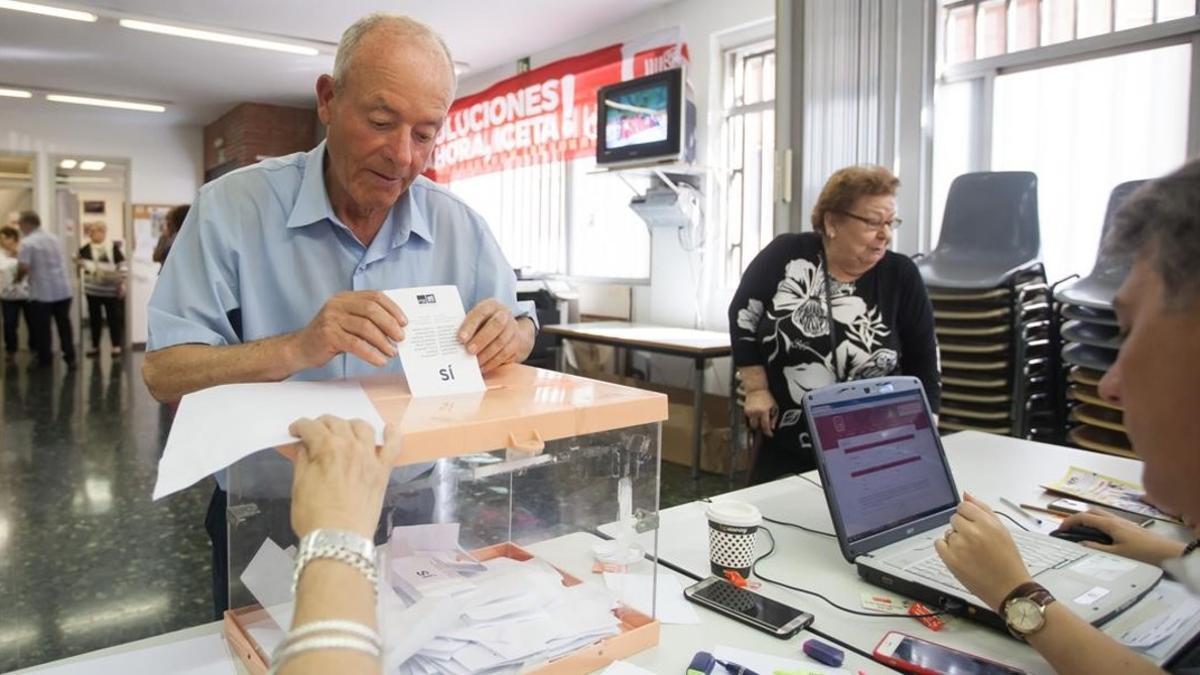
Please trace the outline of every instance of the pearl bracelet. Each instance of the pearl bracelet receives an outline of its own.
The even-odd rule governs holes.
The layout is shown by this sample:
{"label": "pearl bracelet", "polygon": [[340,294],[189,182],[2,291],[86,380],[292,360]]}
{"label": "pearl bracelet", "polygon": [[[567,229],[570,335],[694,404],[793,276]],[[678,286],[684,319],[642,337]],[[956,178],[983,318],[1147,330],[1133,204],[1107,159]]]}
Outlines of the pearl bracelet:
{"label": "pearl bracelet", "polygon": [[275,675],[282,666],[293,657],[309,651],[331,649],[357,651],[368,655],[377,660],[381,658],[382,650],[371,642],[357,637],[335,636],[313,636],[293,642],[285,642],[275,652],[268,675]]}

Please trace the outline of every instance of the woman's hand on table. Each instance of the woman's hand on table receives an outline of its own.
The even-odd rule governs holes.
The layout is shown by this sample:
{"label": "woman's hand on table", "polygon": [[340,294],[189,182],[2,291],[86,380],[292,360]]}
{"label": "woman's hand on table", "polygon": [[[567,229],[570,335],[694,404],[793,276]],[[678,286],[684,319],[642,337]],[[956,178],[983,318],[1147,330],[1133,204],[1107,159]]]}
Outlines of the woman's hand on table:
{"label": "woman's hand on table", "polygon": [[1031,578],[1007,528],[987,505],[964,492],[964,499],[950,520],[951,529],[934,543],[936,551],[948,568],[969,591],[993,609],[998,609],[1001,602],[1018,586]]}
{"label": "woman's hand on table", "polygon": [[391,471],[399,455],[402,443],[398,428],[391,424],[384,428],[384,445],[376,446],[374,429],[362,420],[346,420],[332,416],[323,416],[316,420],[304,418],[295,421],[289,428],[289,433],[301,439],[297,446],[292,494],[291,514],[292,526],[299,538],[316,529],[336,529],[352,531],[371,539],[375,532],[382,506],[383,497]]}
{"label": "woman's hand on table", "polygon": [[766,437],[772,437],[778,414],[778,407],[775,400],[767,388],[746,392],[744,411],[749,428],[753,430],[760,430]]}
{"label": "woman's hand on table", "polygon": [[1129,558],[1160,567],[1165,561],[1182,555],[1185,544],[1160,536],[1140,527],[1135,523],[1105,511],[1096,510],[1073,514],[1063,522],[1059,529],[1065,529],[1077,526],[1085,526],[1097,529],[1110,536],[1114,542],[1110,545],[1087,541],[1081,543],[1084,547]]}

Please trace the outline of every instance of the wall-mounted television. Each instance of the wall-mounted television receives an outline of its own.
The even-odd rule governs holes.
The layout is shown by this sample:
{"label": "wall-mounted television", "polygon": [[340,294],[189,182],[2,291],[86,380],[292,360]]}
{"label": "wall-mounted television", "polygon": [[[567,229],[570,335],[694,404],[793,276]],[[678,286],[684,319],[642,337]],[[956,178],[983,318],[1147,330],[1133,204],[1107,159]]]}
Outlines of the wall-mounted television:
{"label": "wall-mounted television", "polygon": [[683,68],[677,68],[603,87],[598,91],[597,165],[604,166],[636,165],[669,162],[692,162],[695,152],[695,105],[687,99]]}

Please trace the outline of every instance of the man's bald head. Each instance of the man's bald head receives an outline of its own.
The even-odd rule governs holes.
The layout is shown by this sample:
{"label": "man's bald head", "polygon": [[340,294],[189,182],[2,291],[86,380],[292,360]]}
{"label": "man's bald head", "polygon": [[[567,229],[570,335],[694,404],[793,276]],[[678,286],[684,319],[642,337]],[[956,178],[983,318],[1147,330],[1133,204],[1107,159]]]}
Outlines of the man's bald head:
{"label": "man's bald head", "polygon": [[339,87],[343,85],[352,69],[352,63],[359,48],[368,36],[386,37],[396,45],[417,47],[427,51],[440,54],[444,59],[452,85],[451,98],[457,85],[457,79],[452,55],[448,47],[439,35],[424,23],[403,15],[383,12],[377,12],[361,18],[344,31],[338,46],[333,72],[333,79]]}

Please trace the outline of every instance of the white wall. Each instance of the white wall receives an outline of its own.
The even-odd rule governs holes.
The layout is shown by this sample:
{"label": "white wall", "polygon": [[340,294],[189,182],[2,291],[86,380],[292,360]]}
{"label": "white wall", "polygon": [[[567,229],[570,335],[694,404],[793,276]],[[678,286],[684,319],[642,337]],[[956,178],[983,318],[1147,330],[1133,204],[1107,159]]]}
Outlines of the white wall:
{"label": "white wall", "polygon": [[[744,0],[737,2],[722,0],[679,0],[548,50],[530,55],[533,67],[616,43],[628,41],[658,30],[679,26],[689,49],[691,67],[689,73],[697,109],[697,160],[700,164],[715,163],[715,148],[710,148],[711,125],[718,121],[708,116],[718,94],[720,83],[714,81],[718,34],[733,32],[748,25],[769,20],[774,14],[774,0]],[[726,310],[733,289],[713,287],[701,293],[696,277],[705,277],[699,257],[684,252],[673,230],[657,228],[652,231],[651,284],[633,288],[633,321],[696,328],[696,306],[699,299],[701,326],[710,330],[727,331]],[[516,63],[507,66],[469,75],[460,81],[459,96],[475,93],[500,80],[516,74]],[[728,363],[713,364],[708,381],[710,391],[728,393]],[[686,384],[689,370],[656,363],[655,372],[673,384]],[[723,253],[714,245],[705,257],[710,260],[721,260]],[[719,222],[709,222],[710,232],[720,227]],[[614,292],[627,292],[627,286]]]}
{"label": "white wall", "polygon": [[[43,214],[53,213],[52,155],[69,154],[128,159],[130,163],[129,199],[131,203],[173,204],[191,202],[202,179],[202,130],[200,126],[164,123],[140,113],[67,108],[58,105],[34,101],[0,99],[0,150],[36,154],[34,209]],[[157,265],[138,263],[132,265],[129,304],[129,341],[136,343],[146,341],[146,307],[157,277]]]}

